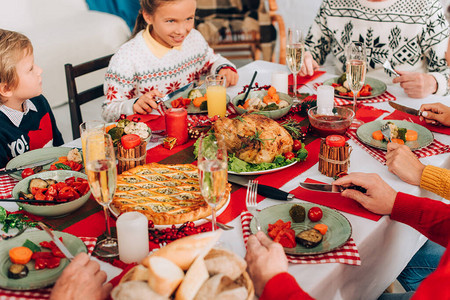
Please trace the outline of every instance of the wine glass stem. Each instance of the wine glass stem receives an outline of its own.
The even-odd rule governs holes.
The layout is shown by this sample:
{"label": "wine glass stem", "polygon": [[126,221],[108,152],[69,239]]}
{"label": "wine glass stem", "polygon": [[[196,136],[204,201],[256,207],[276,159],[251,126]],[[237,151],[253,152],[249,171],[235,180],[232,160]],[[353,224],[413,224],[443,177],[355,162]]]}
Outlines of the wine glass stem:
{"label": "wine glass stem", "polygon": [[353,110],[356,114],[357,95],[358,92],[353,92]]}
{"label": "wine glass stem", "polygon": [[214,207],[210,207],[212,208],[212,231],[215,231],[216,223],[216,212]]}
{"label": "wine glass stem", "polygon": [[297,74],[299,73],[293,73],[293,84],[294,82],[293,89],[293,100],[298,100],[297,97]]}
{"label": "wine glass stem", "polygon": [[109,211],[107,206],[103,206],[104,211],[105,215],[105,219],[106,229],[105,233],[106,235],[106,239],[110,239],[111,237],[111,231],[109,221]]}

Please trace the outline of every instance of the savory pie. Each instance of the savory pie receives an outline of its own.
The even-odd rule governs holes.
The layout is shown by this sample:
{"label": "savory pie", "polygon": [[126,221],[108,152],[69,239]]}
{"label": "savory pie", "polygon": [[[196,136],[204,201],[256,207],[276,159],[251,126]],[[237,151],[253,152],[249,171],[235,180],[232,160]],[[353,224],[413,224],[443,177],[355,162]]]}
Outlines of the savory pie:
{"label": "savory pie", "polygon": [[[194,221],[211,215],[211,209],[208,204],[201,195],[198,177],[198,170],[196,166],[189,164],[181,164],[167,165],[155,163],[151,163],[135,167],[118,175],[117,188],[112,203],[120,212],[138,211],[144,214],[157,225],[162,225],[181,224],[188,221]],[[216,208],[217,211],[225,204],[229,196],[231,190],[231,186],[228,182],[225,196],[221,199]]]}

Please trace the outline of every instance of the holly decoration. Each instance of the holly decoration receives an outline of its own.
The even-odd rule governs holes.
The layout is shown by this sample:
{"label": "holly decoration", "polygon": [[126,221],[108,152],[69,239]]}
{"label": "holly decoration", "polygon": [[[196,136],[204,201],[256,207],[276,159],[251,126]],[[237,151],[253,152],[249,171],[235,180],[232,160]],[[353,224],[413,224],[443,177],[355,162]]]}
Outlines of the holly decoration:
{"label": "holly decoration", "polygon": [[302,102],[299,109],[298,108],[298,113],[302,116],[307,116],[307,113],[310,108],[313,107],[317,106],[317,95],[309,95],[305,97]]}
{"label": "holly decoration", "polygon": [[[167,243],[183,237],[203,232],[208,230],[205,228],[195,227],[195,224],[192,222],[186,222],[177,228],[174,224],[170,228],[149,230],[149,241],[156,243],[161,243],[165,242]],[[150,219],[149,224],[149,228],[152,229],[154,228],[154,223]]]}
{"label": "holly decoration", "polygon": [[[32,222],[30,218],[28,216],[24,215],[22,211],[12,213],[8,213],[4,208],[0,206],[0,224],[2,224],[3,225],[2,230],[6,233],[8,233],[9,229],[14,228],[18,228],[16,229],[20,230],[26,227],[34,227],[38,224],[36,222]],[[21,210],[21,208],[18,209]]]}

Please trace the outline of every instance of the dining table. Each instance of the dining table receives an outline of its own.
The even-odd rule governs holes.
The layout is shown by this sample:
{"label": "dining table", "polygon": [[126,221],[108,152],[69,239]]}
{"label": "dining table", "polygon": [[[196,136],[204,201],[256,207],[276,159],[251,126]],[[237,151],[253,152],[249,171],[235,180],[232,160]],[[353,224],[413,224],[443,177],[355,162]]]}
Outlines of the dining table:
{"label": "dining table", "polygon": [[[426,238],[413,228],[384,216],[366,217],[344,211],[339,212],[351,223],[351,240],[357,256],[352,256],[352,264],[341,260],[318,260],[290,263],[288,269],[302,288],[316,299],[376,299],[394,281],[421,246],[426,242]],[[262,184],[272,185],[288,193],[299,188],[299,183],[309,179],[330,184],[334,179],[321,174],[318,167],[318,161],[320,138],[310,136],[305,142],[308,153],[307,159],[288,168],[274,173],[257,176]],[[388,170],[387,166],[356,140],[348,137],[347,141],[351,148],[350,161],[348,172],[357,172],[376,173],[395,190],[418,196],[431,198],[437,201],[447,201],[435,194],[404,182]],[[56,230],[63,231],[82,237],[98,237],[106,230],[101,208],[94,200],[90,200],[82,208],[67,216],[56,219],[45,218],[41,220]],[[249,236],[242,227],[245,222],[245,187],[233,185],[230,201],[224,213],[218,216],[218,220],[234,227],[233,230],[222,231],[221,245],[242,257],[246,254],[245,239]],[[259,71],[255,80],[259,86],[270,85],[272,73],[281,71],[289,72],[288,68],[284,65],[258,60],[250,63],[238,69],[239,79],[237,85],[227,88],[227,94],[232,98],[239,94],[250,81],[255,70]],[[154,135],[147,146],[147,162],[172,163],[191,163],[195,161],[193,154],[193,140],[169,150],[161,146],[163,136]],[[434,139],[440,142],[442,151],[425,155],[419,159],[423,163],[450,169],[450,136],[443,131],[433,133]],[[450,96],[441,97],[432,95],[422,99],[413,99],[407,96],[399,85],[387,84],[387,91],[397,103],[418,109],[424,103],[440,102],[450,106]],[[373,103],[368,102],[357,108],[365,114],[355,115],[365,121],[380,120],[390,116],[395,111],[385,100]],[[318,86],[326,80],[338,76],[334,70],[328,70],[308,80],[300,88],[300,92],[313,93]],[[126,265],[118,260],[102,260],[94,257],[98,261],[110,280],[119,278]],[[258,209],[262,209],[284,203],[284,201],[258,196]],[[14,203],[0,203],[7,211],[18,211],[18,206]],[[64,144],[67,147],[81,147],[81,143],[79,139]],[[32,299],[47,299],[49,290],[40,296]],[[298,197],[291,202],[300,203],[307,201]],[[0,289],[0,299],[7,294],[6,290]],[[303,115],[302,122],[307,125],[308,121]],[[14,295],[10,294],[9,299],[14,299]]]}

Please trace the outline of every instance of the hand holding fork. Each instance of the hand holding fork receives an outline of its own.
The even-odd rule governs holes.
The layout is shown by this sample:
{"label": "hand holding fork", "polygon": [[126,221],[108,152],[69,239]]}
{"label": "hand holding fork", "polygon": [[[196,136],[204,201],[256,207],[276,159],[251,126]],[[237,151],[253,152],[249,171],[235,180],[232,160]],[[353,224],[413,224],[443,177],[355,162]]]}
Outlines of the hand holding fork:
{"label": "hand holding fork", "polygon": [[250,180],[248,183],[247,189],[246,200],[246,205],[247,209],[253,216],[255,220],[256,227],[258,231],[261,231],[261,226],[257,216],[257,193],[258,181],[256,180]]}

